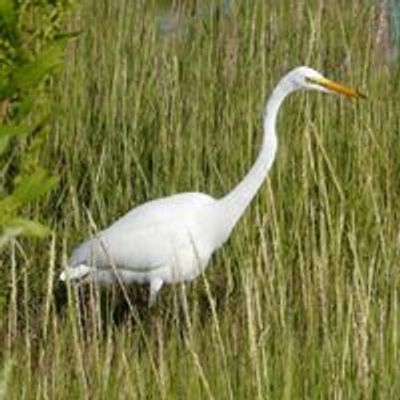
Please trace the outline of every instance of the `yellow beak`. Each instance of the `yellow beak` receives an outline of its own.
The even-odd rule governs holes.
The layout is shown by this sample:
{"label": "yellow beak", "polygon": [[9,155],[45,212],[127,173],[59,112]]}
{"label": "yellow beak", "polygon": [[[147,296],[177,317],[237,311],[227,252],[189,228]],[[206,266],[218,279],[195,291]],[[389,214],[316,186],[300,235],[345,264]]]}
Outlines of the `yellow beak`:
{"label": "yellow beak", "polygon": [[314,79],[310,79],[313,83],[317,84],[326,88],[331,91],[350,97],[357,98],[366,98],[366,95],[362,94],[358,90],[354,90],[345,86],[341,84],[325,78],[318,78]]}

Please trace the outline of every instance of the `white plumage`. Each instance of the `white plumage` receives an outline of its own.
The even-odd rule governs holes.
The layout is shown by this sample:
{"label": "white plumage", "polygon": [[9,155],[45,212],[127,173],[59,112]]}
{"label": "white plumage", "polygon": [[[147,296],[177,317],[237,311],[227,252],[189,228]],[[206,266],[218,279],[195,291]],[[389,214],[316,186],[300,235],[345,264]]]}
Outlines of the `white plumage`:
{"label": "white plumage", "polygon": [[119,280],[126,284],[133,282],[150,283],[150,304],[154,303],[157,293],[163,284],[192,280],[205,269],[212,255],[228,238],[232,230],[261,185],[274,160],[277,146],[275,128],[278,111],[285,97],[292,92],[299,89],[307,89],[339,93],[353,97],[361,97],[359,93],[329,80],[316,71],[306,67],[298,67],[286,75],[276,87],[267,103],[264,118],[264,137],[262,147],[255,163],[243,180],[229,193],[221,199],[215,199],[208,195],[200,193],[185,193],[150,201],[133,209],[106,229],[101,231],[75,249],[59,279],[82,283],[92,281],[102,284],[112,284]]}

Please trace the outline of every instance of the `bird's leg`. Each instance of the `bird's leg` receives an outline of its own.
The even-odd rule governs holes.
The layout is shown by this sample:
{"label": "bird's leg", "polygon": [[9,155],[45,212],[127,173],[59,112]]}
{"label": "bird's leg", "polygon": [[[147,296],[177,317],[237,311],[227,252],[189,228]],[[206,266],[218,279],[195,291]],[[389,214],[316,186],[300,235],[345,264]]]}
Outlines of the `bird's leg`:
{"label": "bird's leg", "polygon": [[163,282],[161,279],[157,278],[156,278],[152,280],[151,279],[150,286],[149,305],[149,308],[153,306],[155,303],[158,291],[160,290],[163,284]]}

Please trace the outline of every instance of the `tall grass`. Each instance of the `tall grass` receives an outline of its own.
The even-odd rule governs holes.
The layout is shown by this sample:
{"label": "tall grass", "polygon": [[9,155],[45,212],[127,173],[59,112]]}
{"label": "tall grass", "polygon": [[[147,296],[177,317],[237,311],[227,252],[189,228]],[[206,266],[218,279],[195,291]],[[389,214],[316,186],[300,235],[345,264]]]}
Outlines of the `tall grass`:
{"label": "tall grass", "polygon": [[[159,34],[156,7],[148,2],[85,0],[71,22],[71,29],[83,29],[79,39],[68,49],[66,70],[61,82],[55,83],[54,111],[57,115],[43,155],[43,162],[61,176],[59,188],[32,212],[55,228],[47,243],[14,242],[3,259],[10,286],[8,313],[0,324],[1,350],[0,397],[15,398],[244,399],[348,399],[397,398],[400,389],[399,317],[399,270],[400,152],[397,101],[399,97],[398,68],[379,69],[380,61],[374,57],[374,9],[364,1],[268,1],[236,2],[229,15],[217,12],[197,16],[187,8],[184,28],[165,36]],[[102,293],[91,287],[82,294],[70,287],[62,310],[56,308],[58,288],[56,277],[70,250],[81,240],[145,200],[181,191],[201,191],[220,197],[242,178],[254,159],[261,140],[261,117],[266,96],[283,73],[302,63],[324,71],[330,77],[367,90],[370,100],[361,103],[315,93],[294,95],[285,105],[279,123],[280,148],[269,178],[236,229],[229,243],[217,253],[205,275],[189,285],[163,287],[156,307],[148,312],[143,306],[146,291]],[[126,297],[127,317],[115,323],[116,304]]]}

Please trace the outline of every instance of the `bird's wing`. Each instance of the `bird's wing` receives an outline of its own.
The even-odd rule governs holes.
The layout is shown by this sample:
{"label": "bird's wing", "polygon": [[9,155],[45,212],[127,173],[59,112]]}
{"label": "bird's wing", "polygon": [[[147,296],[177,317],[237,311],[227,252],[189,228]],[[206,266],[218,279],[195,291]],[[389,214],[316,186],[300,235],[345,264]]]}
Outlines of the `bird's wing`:
{"label": "bird's wing", "polygon": [[187,227],[188,223],[198,210],[214,201],[212,197],[198,193],[186,193],[152,201],[134,209],[118,220],[107,229],[98,233],[95,237],[82,244],[73,253],[70,260],[70,265],[88,264],[94,265],[98,268],[109,268],[114,266],[139,272],[146,272],[166,266],[170,262],[172,254],[180,251],[192,243]]}
{"label": "bird's wing", "polygon": [[[160,231],[153,227],[132,231],[125,228],[117,231],[114,229],[108,229],[99,233],[94,237],[80,245],[72,254],[68,263],[72,267],[83,264],[95,266],[100,269],[107,269],[112,267],[133,269],[139,272],[147,272],[153,269],[157,269],[164,265],[166,251],[160,240]],[[151,244],[146,238],[152,237]]]}

